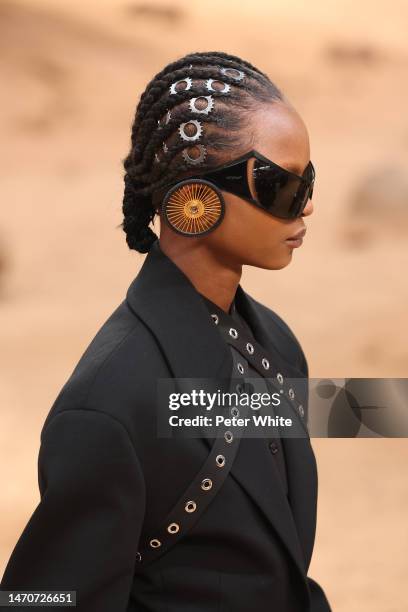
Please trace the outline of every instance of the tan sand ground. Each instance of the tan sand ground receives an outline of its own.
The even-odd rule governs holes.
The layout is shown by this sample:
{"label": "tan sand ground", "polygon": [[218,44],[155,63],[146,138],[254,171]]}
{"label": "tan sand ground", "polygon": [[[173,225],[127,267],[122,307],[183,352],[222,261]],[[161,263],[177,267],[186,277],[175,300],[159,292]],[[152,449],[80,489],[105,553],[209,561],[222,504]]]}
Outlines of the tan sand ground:
{"label": "tan sand ground", "polygon": [[[200,2],[168,2],[131,3],[103,0],[60,2],[32,0],[23,6],[15,2],[0,2],[0,66],[3,73],[1,126],[4,146],[0,154],[1,192],[0,235],[0,421],[0,573],[38,500],[36,464],[40,429],[50,406],[88,342],[119,301],[141,265],[144,257],[128,251],[120,228],[122,182],[120,161],[127,151],[133,109],[148,80],[168,62],[191,50],[223,50],[243,56],[267,72],[301,113],[309,129],[313,159],[318,173],[313,216],[307,219],[308,235],[289,267],[276,273],[246,268],[242,283],[249,293],[283,315],[300,339],[308,356],[311,377],[406,377],[408,368],[407,317],[408,291],[406,282],[408,217],[404,179],[386,205],[394,214],[385,216],[380,205],[367,217],[350,214],[362,197],[357,187],[371,172],[379,176],[383,167],[396,168],[402,178],[407,176],[408,152],[407,94],[408,90],[408,3],[335,1],[238,3],[226,0]],[[316,440],[312,441],[318,460],[320,485],[317,540],[310,574],[323,584],[336,612],[404,612],[408,610],[407,577],[408,444],[406,440]]]}

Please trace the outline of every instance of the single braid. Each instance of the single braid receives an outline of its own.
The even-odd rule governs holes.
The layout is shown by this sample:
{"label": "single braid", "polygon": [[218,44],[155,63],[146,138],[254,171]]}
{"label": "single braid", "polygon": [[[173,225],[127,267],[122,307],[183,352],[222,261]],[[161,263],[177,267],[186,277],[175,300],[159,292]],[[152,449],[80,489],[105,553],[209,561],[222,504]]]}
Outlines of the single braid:
{"label": "single braid", "polygon": [[148,252],[152,243],[156,240],[156,236],[149,226],[153,218],[154,214],[149,197],[138,193],[134,185],[130,176],[126,173],[125,178],[125,185],[123,201],[123,208],[124,220],[122,225],[126,235],[126,240],[130,249],[135,249],[142,253]]}
{"label": "single braid", "polygon": [[[242,129],[245,125],[245,110],[252,107],[255,101],[264,102],[283,99],[283,95],[269,77],[251,64],[236,56],[220,52],[196,52],[187,55],[169,64],[151,80],[142,94],[137,106],[132,126],[130,151],[123,163],[125,171],[123,205],[123,228],[129,248],[144,253],[149,251],[157,236],[150,227],[156,213],[152,201],[152,194],[166,184],[188,175],[196,166],[210,168],[219,164],[223,152],[242,142]],[[190,100],[211,99],[210,112],[193,113]],[[187,128],[201,131],[189,134],[191,142],[186,141],[180,130],[183,123],[185,137]],[[179,81],[185,84],[184,88],[176,85]]]}

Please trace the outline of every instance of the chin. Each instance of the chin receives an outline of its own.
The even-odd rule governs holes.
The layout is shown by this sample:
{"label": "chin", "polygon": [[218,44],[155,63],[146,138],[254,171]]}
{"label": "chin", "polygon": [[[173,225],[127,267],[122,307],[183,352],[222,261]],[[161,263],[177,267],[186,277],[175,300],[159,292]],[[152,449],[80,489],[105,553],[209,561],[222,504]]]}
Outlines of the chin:
{"label": "chin", "polygon": [[276,255],[267,254],[263,257],[258,257],[251,259],[252,260],[245,265],[249,265],[263,269],[272,270],[279,270],[285,268],[292,260],[292,253],[290,253],[283,255],[282,254],[278,256]]}

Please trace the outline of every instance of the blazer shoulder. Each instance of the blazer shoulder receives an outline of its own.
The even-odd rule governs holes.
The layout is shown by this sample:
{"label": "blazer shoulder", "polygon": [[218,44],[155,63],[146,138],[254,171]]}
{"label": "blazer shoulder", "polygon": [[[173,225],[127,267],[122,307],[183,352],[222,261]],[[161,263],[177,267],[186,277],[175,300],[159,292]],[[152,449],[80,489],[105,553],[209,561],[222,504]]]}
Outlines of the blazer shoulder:
{"label": "blazer shoulder", "polygon": [[44,431],[50,419],[63,411],[73,409],[96,409],[109,414],[120,420],[126,420],[122,407],[131,405],[137,397],[142,384],[149,372],[159,370],[162,357],[154,336],[142,321],[132,312],[125,299],[112,313],[99,329],[86,348],[55,400],[45,420],[42,431]]}
{"label": "blazer shoulder", "polygon": [[273,331],[275,343],[279,349],[290,363],[295,363],[304,374],[308,377],[308,365],[306,357],[301,344],[295,333],[285,320],[274,310],[258,301],[250,296],[250,298],[255,305],[258,312],[266,325],[271,327]]}

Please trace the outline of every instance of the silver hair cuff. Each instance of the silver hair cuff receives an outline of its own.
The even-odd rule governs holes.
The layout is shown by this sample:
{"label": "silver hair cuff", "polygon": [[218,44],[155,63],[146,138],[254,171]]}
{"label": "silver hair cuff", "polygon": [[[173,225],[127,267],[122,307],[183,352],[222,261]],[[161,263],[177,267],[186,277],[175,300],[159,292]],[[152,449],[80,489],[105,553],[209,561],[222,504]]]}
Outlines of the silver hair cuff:
{"label": "silver hair cuff", "polygon": [[[189,107],[191,111],[191,112],[199,114],[206,114],[208,115],[214,107],[214,100],[211,94],[207,96],[200,96],[192,98],[189,101]],[[197,108],[196,104],[197,100],[205,100],[207,101],[207,105],[205,108],[201,109]]]}
{"label": "silver hair cuff", "polygon": [[[189,90],[192,86],[192,80],[189,76],[179,80],[172,84],[169,89],[170,93],[171,94],[175,94],[183,92]],[[176,88],[178,84],[183,83],[183,82],[187,83],[185,88],[181,90],[177,90]]]}
{"label": "silver hair cuff", "polygon": [[[193,119],[191,119],[179,125],[178,131],[180,135],[183,140],[192,142],[199,139],[203,131],[201,122]],[[196,133],[190,137],[185,131],[185,126],[190,125],[188,124],[192,124],[196,126]]]}
{"label": "silver hair cuff", "polygon": [[187,163],[191,165],[197,165],[203,163],[207,155],[207,150],[205,146],[201,144],[197,144],[199,145],[194,145],[199,148],[200,152],[200,155],[196,158],[191,158],[189,154],[188,153],[188,149],[183,149],[182,154],[183,158],[186,162]]}
{"label": "silver hair cuff", "polygon": [[168,124],[171,118],[171,112],[172,111],[168,110],[165,117],[163,125],[162,123],[162,119],[158,119],[157,121],[158,129],[162,129],[164,126]]}
{"label": "silver hair cuff", "polygon": [[[223,82],[217,79],[209,78],[205,83],[207,90],[215,92],[224,93],[228,93],[232,87],[228,84]],[[212,83],[214,83],[215,82],[221,82],[224,84],[224,89],[220,90],[213,88]]]}
{"label": "silver hair cuff", "polygon": [[[233,68],[224,67],[220,67],[220,73],[224,75],[229,77],[237,81],[241,81],[245,76],[245,74],[243,71]],[[230,74],[227,72],[232,72],[231,71],[237,74]]]}

